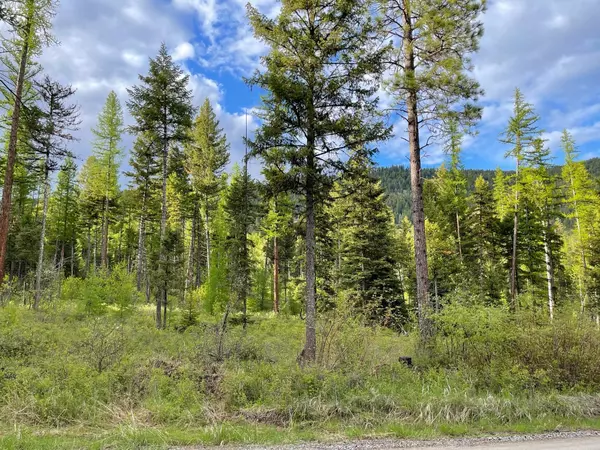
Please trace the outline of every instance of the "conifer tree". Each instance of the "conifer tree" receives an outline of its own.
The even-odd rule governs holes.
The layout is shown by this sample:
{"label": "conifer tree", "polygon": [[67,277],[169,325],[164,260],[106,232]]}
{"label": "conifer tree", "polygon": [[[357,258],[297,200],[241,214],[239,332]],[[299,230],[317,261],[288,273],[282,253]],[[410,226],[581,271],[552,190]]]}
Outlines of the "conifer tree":
{"label": "conifer tree", "polygon": [[372,176],[372,163],[361,154],[350,159],[349,165],[352,169],[347,177],[343,177],[338,186],[333,206],[336,228],[339,232],[341,240],[338,249],[339,257],[340,286],[348,292],[353,303],[366,317],[369,321],[400,330],[406,318],[406,308],[399,278],[396,273],[398,245],[395,239],[394,221],[391,212],[385,202],[385,195],[380,182]]}
{"label": "conifer tree", "polygon": [[283,183],[302,195],[305,209],[306,225],[305,249],[306,299],[306,340],[301,360],[314,363],[316,357],[316,306],[317,284],[316,249],[316,218],[318,206],[328,189],[327,174],[343,168],[343,161],[337,157],[341,152],[387,137],[389,130],[379,121],[373,118],[378,103],[374,95],[378,87],[377,80],[383,69],[383,49],[377,43],[376,29],[366,2],[351,0],[337,0],[327,3],[284,0],[278,17],[271,19],[249,5],[248,15],[256,37],[270,47],[268,55],[263,58],[264,70],[256,73],[248,82],[267,91],[260,114],[263,124],[251,145],[253,155],[262,157],[268,166],[277,166],[285,174]]}
{"label": "conifer tree", "polygon": [[224,209],[227,227],[227,237],[226,246],[228,258],[228,271],[231,282],[232,291],[236,296],[236,302],[241,305],[243,316],[243,323],[245,328],[247,321],[247,298],[250,291],[251,269],[250,251],[251,243],[248,235],[256,225],[260,206],[260,200],[256,183],[251,179],[246,167],[241,171],[235,166],[230,184],[225,195]]}
{"label": "conifer tree", "polygon": [[50,192],[50,172],[57,170],[64,158],[71,156],[70,151],[66,148],[66,143],[75,140],[71,133],[78,129],[79,122],[78,106],[65,104],[75,92],[71,86],[63,86],[46,76],[42,81],[35,84],[40,96],[40,106],[27,114],[28,128],[31,134],[31,141],[34,152],[33,156],[38,160],[41,170],[43,198],[39,252],[38,263],[36,273],[36,283],[34,309],[38,308],[41,297],[41,287],[44,259],[44,253],[47,225],[47,220]]}
{"label": "conifer tree", "polygon": [[[187,140],[189,127],[191,126],[193,110],[192,101],[192,93],[188,86],[189,80],[189,75],[185,75],[182,69],[174,63],[163,42],[156,59],[150,59],[150,66],[148,75],[139,75],[140,84],[128,90],[130,98],[127,105],[131,114],[137,123],[130,128],[134,133],[147,133],[155,139],[160,147],[160,156],[162,172],[162,188],[160,234],[160,246],[161,250],[166,245],[168,212],[167,207],[167,197],[168,163],[170,151],[173,144]],[[159,288],[156,303],[156,320],[157,328],[165,328],[168,296],[168,279],[159,280]],[[167,264],[165,251],[159,250],[159,265]],[[167,272],[162,270],[162,274]]]}
{"label": "conifer tree", "polygon": [[210,272],[210,255],[211,251],[210,220],[212,214],[216,208],[220,195],[226,186],[227,177],[224,171],[229,161],[229,146],[226,138],[220,126],[209,100],[207,98],[202,106],[190,132],[189,140],[186,149],[187,169],[191,175],[193,190],[202,202],[204,207],[206,259],[207,272]]}
{"label": "conifer tree", "polygon": [[576,161],[578,153],[573,136],[565,129],[561,138],[561,144],[565,157],[565,164],[562,170],[562,179],[565,186],[564,202],[567,208],[567,217],[574,219],[577,238],[577,251],[580,256],[580,262],[574,271],[578,280],[581,309],[584,311],[588,294],[587,286],[589,251],[591,234],[596,227],[597,213],[600,202],[594,188],[590,175],[582,162]]}
{"label": "conifer tree", "polygon": [[104,172],[104,203],[102,217],[101,267],[108,268],[109,227],[110,219],[110,211],[119,192],[118,179],[118,171],[120,164],[120,159],[123,153],[122,149],[119,147],[123,130],[123,112],[116,93],[112,90],[108,96],[104,106],[98,117],[97,126],[92,130],[95,137],[94,144],[94,153],[101,165]]}
{"label": "conifer tree", "polygon": [[531,104],[526,102],[520,90],[516,88],[514,99],[514,110],[506,129],[501,137],[501,142],[513,146],[504,156],[514,158],[516,165],[512,193],[513,199],[513,233],[510,275],[510,305],[512,310],[516,310],[518,306],[517,302],[518,286],[517,274],[518,270],[518,253],[519,219],[521,180],[520,170],[524,162],[529,160],[529,153],[534,141],[541,133],[537,126],[539,118]]}
{"label": "conifer tree", "polygon": [[501,292],[500,287],[505,280],[500,275],[499,264],[501,255],[499,243],[500,224],[496,215],[493,193],[488,182],[480,175],[475,182],[474,190],[468,200],[468,209],[465,228],[471,237],[471,243],[465,255],[467,264],[475,278],[473,285],[479,294],[483,303],[498,304]]}
{"label": "conifer tree", "polygon": [[[391,67],[393,76],[388,80],[387,88],[394,98],[393,111],[400,119],[406,122],[408,133],[406,140],[409,145],[411,174],[412,214],[414,228],[419,326],[422,338],[425,342],[434,332],[428,316],[430,307],[428,269],[421,164],[422,150],[445,129],[445,124],[451,116],[462,126],[469,126],[480,117],[481,111],[474,103],[482,92],[478,83],[467,75],[471,68],[470,54],[477,51],[483,28],[479,18],[485,7],[485,0],[458,0],[450,2],[443,0],[380,0],[380,14],[385,36],[392,40]],[[424,128],[430,136],[424,145],[420,138]]]}
{"label": "conifer tree", "polygon": [[83,237],[82,248],[85,248],[85,265],[84,273],[86,278],[96,271],[98,264],[98,260],[97,256],[98,250],[97,240],[98,230],[101,220],[101,213],[103,209],[105,192],[103,188],[105,180],[104,176],[104,171],[96,157],[92,155],[84,163],[79,174],[80,198],[80,224],[85,233]]}
{"label": "conifer tree", "polygon": [[55,0],[15,0],[10,11],[14,28],[11,36],[3,39],[6,48],[11,48],[14,54],[18,55],[16,77],[14,81],[14,88],[10,90],[10,110],[11,118],[10,135],[8,144],[6,164],[4,171],[4,184],[0,209],[0,285],[4,282],[5,266],[12,201],[11,197],[14,177],[14,170],[17,157],[18,136],[20,127],[21,111],[23,103],[24,88],[28,78],[32,76],[30,69],[34,58],[39,56],[43,48],[54,43],[54,39],[50,32],[52,27],[51,22],[56,10],[57,4]]}
{"label": "conifer tree", "polygon": [[69,268],[68,272],[73,277],[75,273],[75,249],[78,230],[79,208],[79,187],[77,183],[77,167],[72,157],[67,157],[58,174],[56,188],[50,200],[50,223],[53,224],[52,235],[52,240],[58,243],[60,247],[60,255],[59,268],[61,271],[61,277],[65,272],[65,263],[67,256],[67,252],[69,252],[68,260],[69,264]]}
{"label": "conifer tree", "polygon": [[159,203],[156,194],[160,188],[160,181],[159,176],[161,172],[160,157],[160,146],[155,138],[149,133],[140,133],[135,141],[131,155],[130,164],[132,171],[126,173],[135,189],[138,200],[138,238],[136,262],[137,288],[140,293],[145,285],[148,302],[149,300],[149,281],[147,276],[146,231],[147,221],[152,218],[152,213],[155,209],[154,205]]}

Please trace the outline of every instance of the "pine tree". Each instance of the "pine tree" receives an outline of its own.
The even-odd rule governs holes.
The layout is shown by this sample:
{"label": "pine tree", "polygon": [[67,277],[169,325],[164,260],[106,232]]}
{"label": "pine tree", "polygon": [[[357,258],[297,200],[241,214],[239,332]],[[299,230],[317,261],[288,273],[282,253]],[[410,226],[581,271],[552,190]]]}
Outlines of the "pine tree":
{"label": "pine tree", "polygon": [[17,150],[24,88],[30,67],[33,58],[39,56],[44,46],[52,44],[55,40],[50,33],[51,27],[51,21],[56,11],[56,0],[17,0],[11,3],[12,8],[11,13],[14,23],[13,36],[4,40],[10,44],[4,47],[12,47],[18,54],[18,70],[14,88],[10,95],[11,111],[11,123],[6,165],[4,172],[4,184],[0,209],[0,285],[4,282],[5,267],[12,201],[11,197],[13,184],[15,163],[17,158]]}
{"label": "pine tree", "polygon": [[256,225],[257,219],[260,212],[260,200],[256,183],[251,179],[246,167],[241,171],[235,166],[225,197],[224,209],[227,227],[227,237],[226,246],[228,258],[228,271],[231,281],[232,291],[236,296],[236,303],[240,304],[242,308],[244,328],[247,322],[247,300],[250,289],[251,271],[250,249],[251,245],[249,234]]}
{"label": "pine tree", "polygon": [[576,161],[578,153],[573,136],[565,129],[561,139],[562,148],[565,155],[565,164],[562,170],[562,179],[565,186],[564,202],[567,208],[567,217],[574,220],[577,237],[577,253],[579,253],[580,263],[575,265],[574,271],[578,280],[581,306],[582,312],[585,308],[588,293],[587,285],[588,273],[588,265],[591,234],[596,227],[596,213],[600,203],[598,196],[594,189],[593,183],[589,174],[583,163]]}
{"label": "pine tree", "polygon": [[138,239],[136,263],[137,283],[137,288],[141,293],[143,286],[149,302],[149,283],[147,265],[146,242],[146,229],[147,221],[152,218],[152,212],[156,209],[154,205],[160,203],[155,194],[160,190],[160,178],[161,168],[159,155],[161,150],[156,138],[147,133],[140,133],[135,141],[130,160],[132,171],[125,174],[130,177],[139,201],[138,218]]}
{"label": "pine tree", "polygon": [[[550,152],[542,138],[536,138],[527,152],[526,165],[523,169],[522,177],[523,195],[525,202],[525,208],[531,208],[526,217],[529,222],[533,223],[537,222],[535,229],[539,230],[540,235],[531,237],[525,236],[534,242],[528,249],[527,254],[531,258],[535,253],[534,249],[536,241],[540,241],[542,246],[548,297],[548,311],[550,320],[553,320],[556,301],[556,292],[557,288],[555,280],[556,269],[559,264],[559,251],[561,242],[558,234],[554,226],[561,216],[560,207],[561,201],[556,177],[551,175],[548,170],[548,163]],[[530,272],[535,271],[532,265]]]}
{"label": "pine tree", "polygon": [[42,289],[41,285],[43,271],[48,209],[50,194],[50,174],[58,168],[64,158],[71,156],[70,151],[66,148],[66,143],[75,139],[70,132],[77,130],[79,123],[78,106],[65,104],[75,92],[71,86],[62,86],[48,77],[44,77],[43,81],[35,84],[40,96],[41,107],[36,107],[36,111],[30,111],[27,115],[28,128],[31,134],[31,141],[33,149],[33,156],[37,159],[41,168],[43,199],[39,253],[36,275],[36,283],[34,309],[38,308],[41,298]]}
{"label": "pine tree", "polygon": [[60,247],[60,257],[59,268],[63,276],[65,273],[66,252],[69,252],[68,262],[70,266],[68,272],[71,276],[75,276],[75,252],[76,240],[78,232],[79,206],[79,187],[77,183],[77,167],[72,157],[68,157],[63,164],[58,174],[56,188],[50,200],[49,221],[52,227],[51,231],[52,235],[51,241],[57,242]]}
{"label": "pine tree", "polygon": [[79,174],[80,198],[80,225],[85,233],[81,247],[85,249],[85,266],[84,273],[86,278],[95,272],[98,265],[97,251],[98,249],[97,241],[98,229],[101,223],[101,213],[103,210],[105,191],[104,190],[105,182],[104,171],[100,163],[95,156],[90,156],[83,165]]}
{"label": "pine tree", "polygon": [[424,342],[433,334],[433,328],[427,314],[430,308],[427,253],[421,165],[421,152],[430,142],[422,145],[420,133],[424,127],[434,139],[445,128],[444,124],[451,115],[462,126],[470,125],[481,116],[481,110],[473,104],[482,92],[477,82],[467,76],[472,66],[469,55],[477,50],[483,27],[478,18],[485,8],[485,0],[458,0],[450,2],[443,0],[422,1],[418,0],[381,0],[381,18],[385,34],[394,44],[391,61],[392,77],[387,84],[387,89],[395,97],[394,108],[398,117],[407,123],[410,157],[412,204],[412,213],[414,228],[419,326]]}
{"label": "pine tree", "polygon": [[501,291],[500,287],[505,280],[500,274],[499,265],[501,254],[499,243],[500,223],[496,215],[493,193],[488,182],[480,175],[475,182],[474,190],[468,200],[468,209],[465,227],[472,240],[465,255],[466,262],[470,272],[475,278],[473,285],[480,296],[482,303],[496,304],[500,301]]}
{"label": "pine tree", "polygon": [[340,152],[387,137],[389,131],[381,122],[373,119],[377,108],[377,100],[374,96],[378,86],[376,81],[383,69],[383,50],[376,43],[375,27],[366,3],[353,0],[338,0],[325,4],[321,2],[298,3],[292,0],[284,0],[278,17],[272,20],[249,5],[248,15],[256,37],[270,47],[269,54],[263,58],[265,70],[254,75],[248,82],[266,91],[260,115],[264,122],[251,145],[253,155],[262,157],[268,166],[278,166],[285,175],[283,184],[301,194],[303,198],[306,218],[305,259],[306,285],[306,340],[301,360],[314,363],[316,356],[316,306],[317,284],[316,249],[316,210],[323,197],[327,195],[327,174],[343,168],[343,161],[336,157]]}
{"label": "pine tree", "polygon": [[[150,66],[148,75],[139,77],[141,84],[128,90],[130,98],[127,105],[131,114],[136,121],[136,125],[132,126],[131,130],[136,133],[147,133],[154,138],[160,146],[160,152],[162,172],[162,199],[161,211],[159,265],[166,265],[166,248],[168,212],[167,207],[167,197],[168,163],[170,151],[173,144],[187,140],[188,130],[191,125],[193,111],[192,102],[192,93],[188,86],[189,80],[189,75],[185,75],[182,69],[174,63],[172,58],[168,53],[166,45],[162,44],[157,57],[150,60]],[[156,302],[156,320],[157,328],[165,328],[168,296],[168,280],[164,279],[159,281],[160,287]],[[167,273],[163,269],[161,273]]]}
{"label": "pine tree", "polygon": [[511,145],[512,149],[507,152],[505,156],[514,158],[516,162],[516,167],[513,185],[513,231],[512,250],[510,276],[510,305],[512,310],[516,310],[518,306],[517,302],[518,286],[517,274],[518,270],[518,252],[519,220],[521,177],[520,169],[524,162],[529,161],[529,150],[532,146],[535,139],[539,137],[541,131],[536,127],[540,117],[535,113],[533,106],[525,101],[524,97],[519,89],[516,89],[514,99],[514,106],[513,115],[509,120],[508,125],[501,138],[501,142]]}
{"label": "pine tree", "polygon": [[120,164],[120,159],[123,153],[122,149],[119,147],[123,130],[123,112],[116,93],[112,90],[108,96],[104,106],[98,117],[97,127],[92,130],[95,137],[94,144],[94,154],[102,166],[104,172],[104,202],[102,218],[101,267],[108,268],[109,226],[111,209],[119,192],[118,177],[118,171]]}
{"label": "pine tree", "polygon": [[402,289],[396,271],[398,263],[397,257],[398,245],[395,239],[394,221],[391,212],[385,202],[385,194],[379,181],[372,176],[372,163],[366,158],[359,155],[352,158],[349,163],[353,170],[339,184],[333,207],[336,227],[340,236],[340,241],[337,247],[341,288],[347,291],[353,303],[367,318],[371,322],[397,329],[401,329],[407,315]]}
{"label": "pine tree", "polygon": [[206,258],[207,272],[210,272],[210,255],[211,251],[210,220],[212,214],[216,208],[220,195],[226,186],[227,177],[224,171],[229,161],[229,147],[225,136],[208,99],[206,99],[198,115],[190,132],[190,138],[186,148],[187,168],[191,176],[194,191],[202,202],[204,206]]}

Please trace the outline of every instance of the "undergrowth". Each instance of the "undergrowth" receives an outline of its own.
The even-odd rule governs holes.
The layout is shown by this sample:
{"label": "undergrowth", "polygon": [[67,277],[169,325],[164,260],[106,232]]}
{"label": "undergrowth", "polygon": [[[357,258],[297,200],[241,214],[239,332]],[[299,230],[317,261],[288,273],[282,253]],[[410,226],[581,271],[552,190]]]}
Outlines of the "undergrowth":
{"label": "undergrowth", "polygon": [[[342,430],[354,430],[356,435],[432,429],[451,434],[479,426],[482,430],[538,423],[554,424],[593,421],[600,417],[600,332],[571,314],[557,317],[552,325],[523,313],[516,316],[497,308],[449,306],[437,319],[438,339],[427,349],[416,352],[416,338],[411,334],[400,335],[382,328],[368,327],[340,313],[323,314],[319,326],[318,365],[301,368],[296,361],[303,342],[304,322],[296,318],[266,314],[253,316],[246,330],[234,319],[224,336],[217,317],[200,315],[193,326],[181,327],[177,311],[172,314],[173,327],[162,331],[154,329],[151,308],[142,305],[126,312],[119,305],[91,314],[69,301],[36,312],[9,303],[0,313],[0,422],[6,431],[2,447],[10,449],[9,441],[33,439],[26,430],[132,430],[134,436],[151,436],[151,430],[196,430],[196,442],[275,442],[283,429],[299,439],[311,438],[320,432],[338,433]],[[409,368],[398,360],[400,356],[413,356],[414,366]],[[166,442],[176,442],[172,432]],[[218,427],[227,431],[219,438]]]}

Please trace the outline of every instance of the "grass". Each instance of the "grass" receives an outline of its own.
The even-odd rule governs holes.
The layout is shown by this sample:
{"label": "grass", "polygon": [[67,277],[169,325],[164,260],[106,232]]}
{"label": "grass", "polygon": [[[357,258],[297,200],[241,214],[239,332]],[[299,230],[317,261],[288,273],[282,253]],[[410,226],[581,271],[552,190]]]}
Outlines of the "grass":
{"label": "grass", "polygon": [[[380,437],[420,439],[499,433],[528,433],[574,429],[600,429],[600,377],[598,373],[600,332],[568,318],[556,318],[554,326],[524,325],[494,309],[460,311],[448,308],[448,317],[439,325],[445,334],[427,355],[416,353],[414,335],[399,335],[385,329],[368,327],[341,313],[322,315],[319,325],[319,363],[312,367],[299,368],[296,359],[303,342],[303,322],[293,317],[254,314],[247,330],[233,324],[219,346],[218,317],[201,315],[197,324],[184,329],[178,327],[181,318],[176,310],[170,316],[172,327],[160,332],[154,328],[150,308],[140,307],[124,313],[116,309],[93,315],[82,311],[72,302],[54,303],[51,308],[37,313],[12,304],[2,308],[0,316],[0,449],[161,448],[172,446],[238,444],[271,444]],[[398,356],[414,355],[416,367],[411,370],[398,362]]]}
{"label": "grass", "polygon": [[228,423],[200,428],[181,428],[163,427],[153,428],[121,426],[113,429],[99,429],[72,427],[53,429],[27,427],[2,432],[0,439],[0,447],[7,450],[28,449],[50,450],[59,449],[165,449],[175,446],[213,446],[255,444],[274,445],[316,441],[320,442],[386,438],[427,440],[445,437],[473,437],[508,434],[532,434],[557,431],[586,430],[600,430],[600,419],[568,419],[555,417],[551,418],[542,418],[502,425],[492,422],[476,422],[468,424],[438,423],[434,426],[422,424],[391,422],[372,427],[347,427],[342,423],[332,423],[321,426],[312,425],[309,430],[304,426],[279,427],[244,423]]}

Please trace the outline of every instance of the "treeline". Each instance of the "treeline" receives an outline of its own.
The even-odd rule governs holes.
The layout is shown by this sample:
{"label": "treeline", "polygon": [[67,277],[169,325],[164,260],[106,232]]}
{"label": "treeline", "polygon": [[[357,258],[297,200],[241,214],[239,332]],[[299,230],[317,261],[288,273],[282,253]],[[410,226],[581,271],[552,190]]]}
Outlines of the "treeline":
{"label": "treeline", "polygon": [[[410,168],[405,166],[397,165],[385,167],[379,166],[374,169],[375,176],[380,180],[387,195],[386,203],[392,210],[397,223],[401,221],[403,217],[411,218]],[[480,176],[487,182],[493,184],[496,174],[496,170],[472,169],[464,169],[463,172],[466,180],[468,193],[472,193],[475,187],[475,182]],[[583,162],[591,177],[595,180],[600,179],[600,158],[591,158]],[[438,169],[432,168],[426,168],[421,171],[423,179],[430,179],[435,177]],[[560,174],[563,166],[554,166],[550,165],[548,169],[551,174],[556,175]],[[513,171],[505,171],[506,175],[510,175]]]}
{"label": "treeline", "polygon": [[[558,172],[552,168],[534,107],[516,90],[513,113],[501,138],[516,170],[495,173],[493,183],[462,168],[461,138],[481,117],[479,84],[469,76],[470,56],[477,48],[483,29],[479,19],[486,6],[482,0],[382,2],[374,18],[371,1],[302,2],[285,0],[278,18],[271,18],[249,5],[248,17],[256,37],[269,48],[261,68],[246,81],[264,92],[257,114],[261,124],[252,139],[246,139],[248,154],[230,174],[229,142],[209,101],[194,106],[189,77],[162,46],[136,84],[128,89],[125,104],[134,122],[124,125],[122,103],[111,91],[94,128],[93,155],[78,169],[68,144],[79,125],[78,108],[71,103],[74,90],[43,76],[35,60],[44,45],[52,42],[49,31],[55,5],[51,0],[21,0],[13,3],[12,34],[3,42],[11,89],[3,91],[7,125],[3,197],[0,218],[0,271],[5,296],[39,309],[68,294],[84,279],[86,308],[91,312],[107,307],[123,309],[142,301],[153,307],[157,329],[195,324],[199,309],[222,316],[222,331],[234,316],[245,328],[253,311],[298,313],[306,322],[305,345],[299,361],[315,362],[317,351],[317,316],[326,309],[345,308],[366,324],[380,324],[397,330],[417,329],[424,344],[431,343],[436,333],[435,314],[454,302],[531,310],[548,322],[558,307],[575,303],[583,318],[598,317],[600,271],[599,192],[584,164],[576,161],[576,143],[566,130],[561,141],[567,164]],[[392,138],[394,130],[386,125],[376,93],[383,86],[394,100],[393,117],[406,123],[410,155],[411,219],[396,224],[373,166],[376,143]],[[419,138],[423,129],[445,144],[450,163],[436,172],[421,172],[421,151],[429,144]],[[250,178],[247,158],[257,158],[263,163],[263,182]],[[119,184],[121,166],[128,157],[127,188]],[[135,135],[133,149],[122,148],[123,133]],[[135,284],[134,295],[111,294],[130,285]],[[170,311],[186,312],[173,324]]]}

